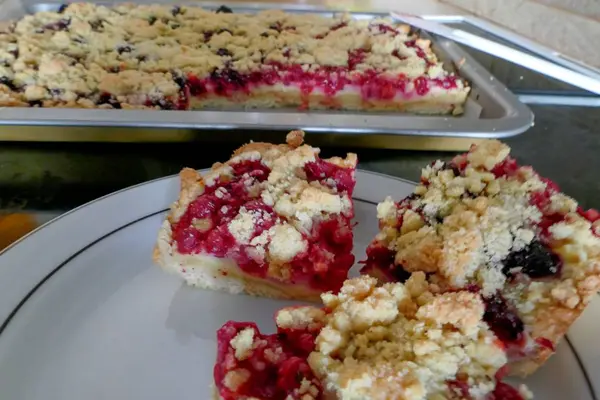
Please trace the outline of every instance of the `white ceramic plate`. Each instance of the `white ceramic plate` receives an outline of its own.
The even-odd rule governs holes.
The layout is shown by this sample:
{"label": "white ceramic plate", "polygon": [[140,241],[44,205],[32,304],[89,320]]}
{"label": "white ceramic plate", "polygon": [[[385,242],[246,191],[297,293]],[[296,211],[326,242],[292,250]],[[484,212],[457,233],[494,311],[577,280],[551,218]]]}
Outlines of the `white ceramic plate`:
{"label": "white ceramic plate", "polygon": [[[272,316],[275,310],[290,303],[200,290],[187,287],[175,276],[168,275],[152,264],[151,255],[156,233],[167,209],[178,192],[178,178],[169,177],[136,186],[99,199],[64,215],[31,234],[0,255],[0,400],[117,400],[149,399],[208,400],[215,352],[215,331],[229,319],[256,321],[265,332],[273,331]],[[587,310],[547,365],[527,382],[537,398],[545,400],[596,399],[594,392],[600,391],[600,347],[598,343],[600,308],[596,302]],[[364,258],[364,249],[377,230],[375,205],[387,195],[400,198],[409,194],[414,186],[409,182],[368,172],[358,172],[355,199],[357,223],[355,253],[358,259]]]}

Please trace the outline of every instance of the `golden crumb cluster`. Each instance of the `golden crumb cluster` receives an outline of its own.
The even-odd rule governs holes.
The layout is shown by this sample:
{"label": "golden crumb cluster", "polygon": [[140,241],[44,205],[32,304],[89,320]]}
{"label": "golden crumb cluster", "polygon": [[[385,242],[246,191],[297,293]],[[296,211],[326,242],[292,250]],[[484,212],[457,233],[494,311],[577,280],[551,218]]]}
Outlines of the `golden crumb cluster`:
{"label": "golden crumb cluster", "polygon": [[505,352],[482,320],[484,306],[479,295],[467,292],[455,292],[435,296],[430,292],[423,273],[417,272],[404,284],[388,284],[378,287],[376,279],[364,276],[346,281],[339,295],[325,294],[321,296],[328,312],[327,323],[316,339],[316,349],[309,357],[310,366],[322,381],[325,390],[341,399],[443,399],[449,396],[449,382],[463,379],[473,399],[482,399],[494,389],[496,382],[493,375],[507,362]]}

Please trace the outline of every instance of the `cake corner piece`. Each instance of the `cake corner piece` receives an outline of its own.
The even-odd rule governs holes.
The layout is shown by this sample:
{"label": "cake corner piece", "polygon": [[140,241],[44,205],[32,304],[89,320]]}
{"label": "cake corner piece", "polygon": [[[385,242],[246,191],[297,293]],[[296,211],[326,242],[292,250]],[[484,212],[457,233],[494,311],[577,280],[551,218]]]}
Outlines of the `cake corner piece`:
{"label": "cake corner piece", "polygon": [[249,143],[236,150],[228,161],[216,164],[203,176],[194,170],[185,169],[180,172],[181,189],[160,229],[154,252],[154,260],[166,270],[182,276],[188,284],[204,288],[269,297],[317,301],[322,292],[339,290],[354,262],[351,223],[354,214],[352,197],[355,181],[356,155],[350,153],[344,158],[336,157],[325,159],[319,157],[319,150],[303,143],[304,135],[303,131],[293,131],[287,134],[287,144]]}
{"label": "cake corner piece", "polygon": [[397,202],[388,198],[377,207],[380,231],[367,250],[367,260],[362,272],[387,281],[403,281],[417,271],[426,272],[429,281],[441,291],[464,289],[478,292],[483,296],[486,306],[484,318],[498,337],[510,351],[510,374],[525,376],[531,374],[554,353],[555,347],[600,288],[600,214],[594,210],[584,211],[573,199],[561,192],[555,183],[538,175],[531,167],[521,166],[509,155],[510,147],[493,139],[472,147],[468,153],[457,156],[450,162],[435,161],[423,169],[420,182],[412,195]]}

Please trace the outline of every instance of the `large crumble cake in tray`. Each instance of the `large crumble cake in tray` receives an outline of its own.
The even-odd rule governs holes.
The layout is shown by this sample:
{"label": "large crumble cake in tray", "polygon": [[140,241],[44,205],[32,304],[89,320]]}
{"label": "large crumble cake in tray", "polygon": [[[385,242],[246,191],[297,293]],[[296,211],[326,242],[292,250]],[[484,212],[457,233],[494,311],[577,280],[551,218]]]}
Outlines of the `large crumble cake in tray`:
{"label": "large crumble cake in tray", "polygon": [[[221,6],[217,8],[163,4],[28,3],[19,13],[3,5],[4,21],[0,30],[0,105],[9,109],[0,116],[0,120],[36,118],[21,108],[35,108],[36,116],[52,125],[58,119],[69,124],[94,123],[154,126],[155,117],[158,126],[288,128],[292,125],[309,130],[345,130],[386,133],[395,133],[405,130],[432,130],[440,135],[451,128],[451,120],[464,120],[468,124],[458,128],[466,135],[477,136],[500,131],[496,136],[520,133],[531,124],[531,114],[505,88],[496,86],[490,76],[455,45],[449,42],[432,43],[431,38],[381,14],[311,13],[274,9],[245,10]],[[149,111],[200,111],[206,114],[175,115],[138,112]],[[61,112],[66,108],[79,108],[77,121]],[[111,113],[99,112],[90,114],[88,110],[128,110]]]}

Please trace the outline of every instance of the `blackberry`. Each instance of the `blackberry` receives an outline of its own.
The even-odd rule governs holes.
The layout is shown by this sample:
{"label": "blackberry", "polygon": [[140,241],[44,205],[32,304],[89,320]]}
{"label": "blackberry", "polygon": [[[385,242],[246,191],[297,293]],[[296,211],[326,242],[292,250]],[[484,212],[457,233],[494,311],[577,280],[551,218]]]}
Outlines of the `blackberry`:
{"label": "blackberry", "polygon": [[128,53],[133,51],[133,49],[131,46],[127,45],[117,46],[116,50],[119,54]]}
{"label": "blackberry", "polygon": [[98,105],[107,104],[111,105],[114,109],[120,109],[122,108],[120,102],[119,102],[113,97],[109,94],[107,93],[103,93],[105,94],[101,94],[97,103]]}
{"label": "blackberry", "polygon": [[498,338],[505,342],[518,342],[522,337],[524,330],[524,324],[517,314],[501,295],[497,294],[491,297],[483,299],[485,304],[485,310],[483,318],[490,328]]}
{"label": "blackberry", "polygon": [[396,281],[399,282],[404,283],[410,278],[411,274],[410,272],[406,271],[402,265],[393,265],[391,269],[391,273]]}
{"label": "blackberry", "polygon": [[521,267],[521,272],[533,278],[543,278],[559,274],[561,270],[561,259],[549,249],[536,239],[525,248],[519,251],[510,253],[503,262],[502,272],[507,276],[511,276],[511,270]]}
{"label": "blackberry", "polygon": [[0,77],[0,84],[2,84],[10,88],[10,89],[14,91],[18,91],[19,89],[13,82],[12,80],[5,76],[1,76],[3,77]]}
{"label": "blackberry", "polygon": [[65,19],[61,19],[55,22],[44,25],[43,28],[44,29],[52,30],[57,31],[63,31],[68,30],[68,28],[71,22],[71,18],[67,18]]}
{"label": "blackberry", "polygon": [[181,14],[181,10],[182,11],[180,6],[174,6],[171,10],[171,14],[174,16]]}
{"label": "blackberry", "polygon": [[219,13],[233,13],[233,10],[230,8],[226,6],[222,5],[214,12]]}
{"label": "blackberry", "polygon": [[232,55],[231,52],[226,49],[222,48],[221,48],[215,53],[218,55],[223,57],[224,56],[230,56]]}

